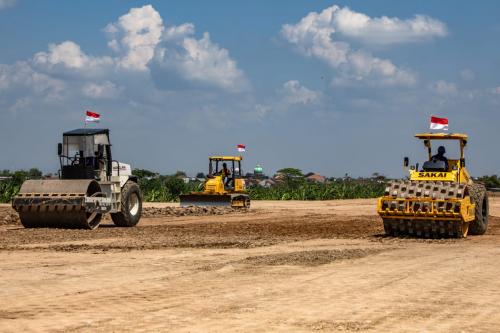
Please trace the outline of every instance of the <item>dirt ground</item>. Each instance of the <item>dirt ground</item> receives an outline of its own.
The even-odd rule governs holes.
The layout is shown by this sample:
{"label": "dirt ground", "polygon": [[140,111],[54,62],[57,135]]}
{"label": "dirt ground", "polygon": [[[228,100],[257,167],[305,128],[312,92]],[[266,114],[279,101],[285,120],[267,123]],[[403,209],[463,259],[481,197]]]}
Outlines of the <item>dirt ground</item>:
{"label": "dirt ground", "polygon": [[336,331],[406,332],[497,332],[500,324],[500,196],[491,200],[490,225],[487,234],[459,240],[394,239],[383,236],[381,223],[375,213],[375,200],[355,200],[312,202],[253,202],[250,211],[217,210],[196,211],[186,214],[171,204],[147,204],[146,216],[137,228],[116,228],[107,220],[98,230],[23,229],[8,205],[0,205],[0,331],[111,332],[141,331],[146,332],[257,332],[272,331],[285,332]]}

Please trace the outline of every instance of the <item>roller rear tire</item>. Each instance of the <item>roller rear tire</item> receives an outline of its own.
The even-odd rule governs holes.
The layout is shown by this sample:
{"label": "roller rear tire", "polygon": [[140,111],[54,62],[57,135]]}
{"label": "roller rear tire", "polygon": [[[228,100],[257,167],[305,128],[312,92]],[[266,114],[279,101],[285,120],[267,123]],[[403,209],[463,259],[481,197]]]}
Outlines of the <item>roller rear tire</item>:
{"label": "roller rear tire", "polygon": [[487,231],[488,223],[489,208],[488,195],[486,189],[483,185],[479,184],[474,184],[469,186],[469,191],[471,200],[475,205],[475,220],[470,224],[469,229],[469,233],[473,235],[483,235]]}

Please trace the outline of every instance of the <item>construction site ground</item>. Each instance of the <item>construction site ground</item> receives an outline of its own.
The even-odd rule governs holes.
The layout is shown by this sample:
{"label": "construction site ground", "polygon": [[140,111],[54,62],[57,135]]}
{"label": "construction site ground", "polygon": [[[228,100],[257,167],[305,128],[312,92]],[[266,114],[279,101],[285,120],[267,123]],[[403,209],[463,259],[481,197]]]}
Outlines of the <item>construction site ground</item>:
{"label": "construction site ground", "polygon": [[145,216],[136,228],[116,228],[107,219],[97,230],[23,229],[9,205],[0,205],[0,332],[36,331],[85,332],[169,331],[178,332],[296,332],[327,331],[420,332],[497,332],[500,326],[500,197],[491,197],[490,225],[486,235],[450,240],[401,239],[384,237],[381,222],[375,213],[375,199],[359,200],[298,202],[254,201],[249,211],[191,209],[186,211],[173,204],[145,204]]}

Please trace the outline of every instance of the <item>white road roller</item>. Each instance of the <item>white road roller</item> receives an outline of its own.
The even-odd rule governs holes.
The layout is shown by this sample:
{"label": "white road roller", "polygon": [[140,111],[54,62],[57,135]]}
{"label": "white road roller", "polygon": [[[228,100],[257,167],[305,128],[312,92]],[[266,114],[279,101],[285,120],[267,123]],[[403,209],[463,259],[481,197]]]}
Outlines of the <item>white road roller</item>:
{"label": "white road roller", "polygon": [[83,128],[70,131],[63,133],[63,142],[58,144],[58,153],[61,167],[59,179],[35,180],[28,180],[23,183],[19,193],[12,201],[12,206],[19,214],[21,222],[25,228],[71,228],[94,229],[98,227],[104,214],[110,213],[112,220],[116,226],[125,227],[133,227],[139,222],[142,211],[142,195],[136,179],[132,174],[130,165],[113,160],[111,152],[111,146],[108,129]]}

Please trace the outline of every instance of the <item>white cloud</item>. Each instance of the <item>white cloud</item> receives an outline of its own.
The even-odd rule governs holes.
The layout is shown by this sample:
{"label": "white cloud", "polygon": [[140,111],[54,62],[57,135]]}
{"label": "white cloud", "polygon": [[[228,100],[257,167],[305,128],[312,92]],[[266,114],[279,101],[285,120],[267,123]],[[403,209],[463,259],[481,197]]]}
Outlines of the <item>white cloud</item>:
{"label": "white cloud", "polygon": [[[33,56],[31,63],[35,70],[49,75],[53,75],[82,80],[79,89],[85,96],[103,97],[116,95],[111,86],[94,83],[106,81],[116,87],[115,76],[129,75],[141,75],[148,76],[150,83],[154,85],[163,80],[169,80],[170,84],[168,89],[174,90],[182,86],[182,89],[204,86],[212,86],[233,92],[245,91],[249,86],[244,74],[230,56],[228,51],[210,40],[210,35],[206,31],[200,39],[194,37],[195,27],[191,22],[165,28],[160,14],[150,4],[139,8],[133,8],[114,23],[108,24],[104,29],[110,38],[108,46],[117,53],[113,56],[92,56],[85,53],[78,44],[69,40],[58,44],[50,44],[47,51],[39,52]],[[156,73],[151,72],[152,65],[155,69],[167,69]],[[4,84],[5,78],[0,75],[0,89]]]}
{"label": "white cloud", "polygon": [[101,57],[103,58],[88,56],[82,51],[79,45],[71,41],[66,41],[59,44],[50,44],[48,52],[39,52],[34,55],[33,60],[35,64],[51,69],[55,66],[62,66],[68,69],[89,71],[90,70],[95,70],[99,67],[113,64],[113,60],[109,57]]}
{"label": "white cloud", "polygon": [[239,92],[248,89],[249,84],[244,74],[237,66],[236,61],[231,58],[227,49],[222,48],[211,40],[209,33],[205,32],[200,40],[193,37],[195,30],[194,25],[187,23],[182,25],[169,27],[166,31],[163,38],[165,42],[157,51],[156,57],[156,61],[160,68],[166,71],[165,75],[173,78],[177,77],[181,82],[191,82],[195,85],[210,86],[218,87],[228,91]]}
{"label": "white cloud", "polygon": [[334,6],[333,12],[332,23],[333,27],[340,33],[346,36],[357,39],[368,44],[389,44],[409,42],[413,42],[430,39],[436,37],[443,37],[447,35],[447,28],[445,24],[440,21],[424,15],[417,15],[410,19],[402,20],[398,18],[391,18],[386,16],[371,18],[365,14],[353,11],[347,7],[341,8]]}
{"label": "white cloud", "polygon": [[15,6],[17,2],[17,0],[0,0],[0,10]]}
{"label": "white cloud", "polygon": [[123,50],[125,54],[119,61],[119,65],[127,69],[138,70],[147,70],[147,66],[154,55],[156,46],[160,43],[164,28],[162,19],[159,13],[149,4],[140,8],[133,8],[126,14],[120,17],[118,21],[107,26],[105,30],[112,38],[108,45],[115,51]]}
{"label": "white cloud", "polygon": [[184,49],[182,53],[173,58],[167,58],[166,61],[172,61],[174,66],[180,66],[186,79],[202,82],[212,83],[222,88],[229,90],[239,91],[246,88],[247,82],[243,75],[236,65],[236,62],[229,56],[229,52],[211,41],[209,35],[206,31],[201,39],[189,38],[185,38],[181,44]]}
{"label": "white cloud", "polygon": [[37,72],[26,62],[18,62],[12,65],[4,65],[0,64],[0,103],[6,106],[11,111],[18,111],[34,103],[52,103],[62,100],[66,89],[66,85],[64,81],[54,78],[46,74]]}
{"label": "white cloud", "polygon": [[284,83],[281,92],[283,96],[283,102],[289,105],[300,104],[306,105],[309,104],[314,104],[318,102],[322,96],[322,92],[311,90],[301,85],[299,81],[295,80],[291,80]]}
{"label": "white cloud", "polygon": [[172,26],[166,29],[166,30],[163,35],[163,39],[167,41],[175,40],[186,37],[195,33],[195,28],[193,24],[191,23],[184,23],[184,24],[177,26]]}
{"label": "white cloud", "polygon": [[0,93],[14,90],[19,88],[24,89],[28,88],[29,89],[36,93],[45,94],[59,94],[64,88],[64,82],[58,79],[53,78],[46,74],[35,72],[27,62],[18,62],[13,65],[0,65],[0,88]]}
{"label": "white cloud", "polygon": [[[336,82],[347,82],[353,79],[358,82],[368,80],[382,84],[395,84],[412,85],[416,80],[414,74],[409,71],[399,68],[389,60],[377,58],[366,52],[352,50],[350,45],[343,41],[339,41],[332,39],[336,34],[338,22],[338,14],[341,10],[337,5],[324,9],[321,13],[313,12],[309,13],[296,24],[285,24],[282,28],[282,33],[283,37],[296,47],[298,51],[307,56],[317,58],[325,62],[332,68],[341,70],[342,76],[336,79]],[[345,17],[341,24],[344,30],[348,29]],[[358,27],[362,23],[357,23]]]}
{"label": "white cloud", "polygon": [[209,34],[206,31],[201,39],[194,38],[195,26],[191,23],[187,23],[171,26],[165,29],[161,16],[150,4],[139,8],[133,8],[126,14],[120,17],[116,23],[109,24],[105,29],[111,38],[107,45],[113,50],[122,54],[116,61],[121,68],[132,70],[148,71],[152,62],[156,60],[160,67],[168,70],[167,75],[179,76],[184,81],[213,85],[231,91],[241,91],[247,86],[247,82],[242,71],[238,69],[235,61],[229,56],[229,52],[211,41]]}
{"label": "white cloud", "polygon": [[326,9],[320,13],[312,12],[302,18],[300,22],[294,25],[290,24],[285,24],[282,28],[282,34],[288,41],[296,46],[299,51],[308,56],[313,56],[323,60],[330,64],[332,67],[336,67],[343,63],[347,63],[347,55],[350,51],[350,46],[346,43],[333,41],[331,37],[335,32],[332,22],[334,12],[338,9],[337,5]]}
{"label": "white cloud", "polygon": [[281,88],[277,90],[273,100],[266,104],[255,104],[249,114],[252,119],[261,120],[271,114],[279,114],[284,115],[290,111],[303,111],[310,112],[317,108],[321,108],[324,104],[324,97],[325,97],[321,91],[312,90],[304,86],[297,80],[289,80],[283,84]]}
{"label": "white cloud", "polygon": [[117,97],[120,93],[121,89],[117,87],[114,83],[107,81],[99,84],[97,83],[88,83],[83,86],[82,91],[85,96],[96,99],[109,98],[113,98]]}
{"label": "white cloud", "polygon": [[431,85],[431,89],[436,93],[440,95],[453,95],[457,94],[458,90],[455,84],[441,80],[435,82]]}
{"label": "white cloud", "polygon": [[[241,100],[249,95],[235,92],[247,91],[249,84],[245,76],[227,50],[213,41],[207,31],[197,38],[193,23],[186,23],[164,28],[162,19],[151,5],[133,9],[105,28],[113,51],[112,55],[90,55],[74,41],[66,41],[50,44],[47,49],[34,54],[30,59],[12,64],[0,64],[0,109],[18,112],[24,110],[64,110],[68,105],[75,106],[81,105],[81,101],[89,98],[119,106],[124,109],[153,110],[157,112],[175,114],[176,120],[180,117],[178,113],[164,110],[178,110],[181,104],[185,111],[182,119],[188,119],[190,114],[196,114],[203,105],[208,111],[226,107],[225,115],[231,114],[236,105],[246,104]],[[162,80],[168,80],[170,85],[166,87],[162,84]]]}

